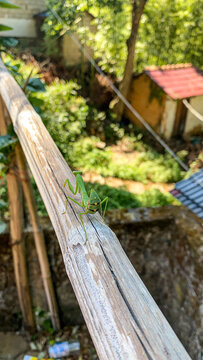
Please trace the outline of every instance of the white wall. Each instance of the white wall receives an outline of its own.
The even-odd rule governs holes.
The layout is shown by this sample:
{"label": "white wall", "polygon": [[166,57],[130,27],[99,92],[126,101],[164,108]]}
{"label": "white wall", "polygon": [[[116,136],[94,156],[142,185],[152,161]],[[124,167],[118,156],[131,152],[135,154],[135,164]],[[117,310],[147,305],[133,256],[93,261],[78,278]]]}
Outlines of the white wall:
{"label": "white wall", "polygon": [[[62,43],[62,48],[63,58],[66,65],[69,66],[77,65],[81,64],[83,54],[82,54],[80,49],[74,41],[70,36],[66,34],[66,35],[63,36]],[[93,26],[92,23],[93,17],[88,13],[84,13],[84,17],[79,21],[77,25],[80,27],[81,26],[85,26],[89,28],[92,32],[96,32],[96,28],[94,24]],[[93,50],[85,44],[84,48],[87,53],[92,57],[93,57]],[[77,34],[73,34],[76,39],[80,42],[79,37]],[[84,57],[83,61],[87,62],[88,58]]]}
{"label": "white wall", "polygon": [[[63,58],[66,66],[72,66],[81,64],[82,60],[82,54],[80,48],[79,48],[71,37],[67,35],[64,35],[62,41],[62,48]],[[89,47],[85,45],[84,48],[87,53],[92,57],[93,55],[93,50],[89,48]],[[79,38],[77,34],[74,34],[74,37],[80,42]],[[84,56],[84,61],[86,62],[88,61],[87,57]]]}
{"label": "white wall", "polygon": [[31,38],[36,37],[36,27],[34,19],[18,19],[12,18],[14,19],[8,18],[10,19],[0,18],[0,24],[6,25],[11,27],[13,28],[12,30],[0,32],[0,36],[11,37],[24,37]]}
{"label": "white wall", "polygon": [[[190,134],[198,134],[202,131],[201,130],[203,131],[203,122],[197,119],[196,116],[191,113],[188,108],[187,112],[185,128],[184,132],[184,136],[186,136]],[[198,97],[191,98],[190,101],[190,105],[198,112],[202,115],[203,115],[203,96],[196,96]]]}
{"label": "white wall", "polygon": [[12,0],[12,3],[20,7],[17,9],[1,8],[0,13],[0,23],[14,28],[14,30],[4,32],[0,32],[0,36],[28,37],[36,37],[35,21],[33,16],[45,10],[46,10],[46,0]]}
{"label": "white wall", "polygon": [[166,97],[165,108],[163,114],[161,125],[161,130],[160,128],[161,133],[165,138],[170,139],[171,136],[173,131],[174,124],[177,106],[177,101],[174,100],[168,96]]}

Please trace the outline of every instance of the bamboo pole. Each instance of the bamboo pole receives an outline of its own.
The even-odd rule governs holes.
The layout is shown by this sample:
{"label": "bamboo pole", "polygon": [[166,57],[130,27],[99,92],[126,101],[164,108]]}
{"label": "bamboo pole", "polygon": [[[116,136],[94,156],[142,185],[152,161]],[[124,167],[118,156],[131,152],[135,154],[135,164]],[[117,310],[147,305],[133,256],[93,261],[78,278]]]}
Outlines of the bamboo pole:
{"label": "bamboo pole", "polygon": [[[24,194],[27,204],[31,222],[34,238],[37,253],[44,287],[47,300],[53,328],[56,330],[60,329],[60,322],[57,303],[53,285],[51,275],[47,253],[42,229],[41,229],[37,213],[34,196],[31,183],[26,164],[26,160],[21,147],[19,143],[15,147],[15,155],[17,166],[17,174],[22,184]],[[4,111],[6,112],[7,124],[10,125],[11,121],[8,113],[5,107]]]}
{"label": "bamboo pole", "polygon": [[[10,225],[11,243],[13,259],[15,277],[17,290],[20,306],[22,312],[25,328],[31,331],[35,328],[34,316],[33,316],[31,299],[29,286],[28,281],[26,262],[25,253],[25,248],[23,236],[23,213],[22,192],[22,188],[20,183],[17,179],[11,168],[6,176],[9,202],[10,218]],[[7,128],[3,105],[1,98],[0,99],[0,135],[7,135]],[[11,167],[16,167],[16,160],[15,155],[12,160]]]}
{"label": "bamboo pole", "polygon": [[53,327],[55,330],[60,329],[60,322],[58,312],[58,308],[53,285],[51,275],[45,243],[42,229],[41,229],[37,213],[34,196],[26,164],[26,160],[20,144],[16,144],[15,150],[19,172],[22,181],[22,185],[24,194],[27,204],[31,222],[35,243],[36,248],[40,266],[42,277],[43,282],[47,300],[51,318]]}

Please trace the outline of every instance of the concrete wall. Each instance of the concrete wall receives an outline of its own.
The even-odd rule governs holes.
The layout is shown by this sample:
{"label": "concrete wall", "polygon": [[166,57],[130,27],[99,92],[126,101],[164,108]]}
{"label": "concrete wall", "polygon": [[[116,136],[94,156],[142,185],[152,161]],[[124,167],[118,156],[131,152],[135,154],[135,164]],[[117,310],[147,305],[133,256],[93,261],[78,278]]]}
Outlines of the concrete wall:
{"label": "concrete wall", "polygon": [[[63,61],[65,65],[69,67],[76,66],[82,63],[82,62],[86,62],[88,61],[87,57],[85,57],[80,49],[75,43],[73,39],[69,36],[68,35],[64,35],[62,41],[62,47]],[[93,57],[93,50],[89,48],[89,47],[85,45],[85,51],[87,51],[90,56]],[[74,34],[74,36],[79,42],[79,38],[77,34]]]}
{"label": "concrete wall", "polygon": [[17,9],[6,9],[1,8],[0,13],[0,23],[6,25],[13,27],[13,30],[9,31],[2,32],[1,35],[4,36],[27,37],[29,38],[36,37],[35,21],[32,16],[46,9],[46,0],[12,0],[12,3],[20,7]]}
{"label": "concrete wall", "polygon": [[[71,37],[67,35],[64,35],[62,41],[62,49],[63,59],[66,66],[75,66],[80,64],[84,61],[85,62],[89,61],[88,60],[83,54],[82,52]],[[96,28],[92,23],[93,18],[91,14],[87,13],[85,13],[83,17],[78,23],[77,25],[80,27],[85,26],[89,28],[92,32],[96,32]],[[85,44],[84,48],[91,57],[93,57],[93,50]],[[73,34],[76,39],[80,42],[79,37],[75,34]]]}
{"label": "concrete wall", "polygon": [[[185,130],[184,131],[184,136],[191,135],[200,134],[203,130],[203,122],[201,121],[194,115],[188,110],[186,118]],[[198,112],[202,115],[203,115],[203,96],[199,96],[190,99],[190,105]]]}
{"label": "concrete wall", "polygon": [[[161,120],[165,105],[165,95],[157,85],[153,82],[151,80],[146,74],[142,74],[132,80],[130,90],[128,96],[128,100],[139,114],[150,124],[150,126],[158,132],[160,132]],[[125,111],[125,116],[129,118],[132,122],[136,124],[137,126],[142,127],[139,120],[131,113],[131,111],[126,108]]]}

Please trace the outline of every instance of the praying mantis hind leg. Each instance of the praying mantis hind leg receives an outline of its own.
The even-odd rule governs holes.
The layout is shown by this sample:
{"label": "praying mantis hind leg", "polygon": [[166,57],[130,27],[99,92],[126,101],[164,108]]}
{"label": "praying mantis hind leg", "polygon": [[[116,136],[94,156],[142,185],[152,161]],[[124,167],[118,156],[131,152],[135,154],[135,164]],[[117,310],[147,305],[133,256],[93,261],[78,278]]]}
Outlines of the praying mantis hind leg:
{"label": "praying mantis hind leg", "polygon": [[81,222],[83,228],[85,233],[85,239],[84,246],[86,244],[87,240],[87,234],[84,223],[82,219],[82,215],[88,214],[90,212],[87,211],[85,212],[83,212],[79,213],[79,215]]}
{"label": "praying mantis hind leg", "polygon": [[[101,214],[102,218],[104,218],[106,211],[108,203],[109,198],[107,197],[101,201],[100,204]],[[102,206],[103,202],[105,205],[104,206],[104,210],[102,210]]]}
{"label": "praying mantis hind leg", "polygon": [[66,204],[65,207],[67,211],[68,199],[69,201],[69,199],[73,201],[75,203],[81,207],[83,207],[81,204],[69,196],[67,196],[66,200]]}

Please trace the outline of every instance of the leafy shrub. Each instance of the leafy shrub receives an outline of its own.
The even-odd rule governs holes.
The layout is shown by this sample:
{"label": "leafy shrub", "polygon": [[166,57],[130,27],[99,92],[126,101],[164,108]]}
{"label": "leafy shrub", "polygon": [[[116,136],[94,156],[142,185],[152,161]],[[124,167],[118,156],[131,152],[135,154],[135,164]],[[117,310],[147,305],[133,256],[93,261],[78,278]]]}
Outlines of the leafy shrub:
{"label": "leafy shrub", "polygon": [[[125,131],[117,124],[115,124],[111,113],[106,115],[104,112],[100,112],[94,108],[87,105],[86,100],[78,94],[80,87],[77,82],[72,80],[67,82],[55,80],[52,84],[46,87],[46,92],[37,94],[37,100],[42,100],[41,109],[41,115],[46,126],[50,134],[66,160],[71,166],[85,170],[92,170],[97,172],[104,176],[110,176],[138,181],[145,183],[149,180],[156,182],[175,182],[181,180],[182,176],[179,166],[176,161],[167,155],[163,155],[151,150],[142,140],[142,134],[140,133],[135,136],[127,136],[123,137]],[[108,147],[102,148],[97,145],[102,141],[96,136],[85,137],[87,133],[94,134],[99,133],[103,138],[108,140],[112,135],[114,139],[122,139],[121,141],[128,150],[127,151],[137,150],[140,154],[137,154],[134,162],[129,164],[126,160],[114,161],[112,155],[112,151]]]}
{"label": "leafy shrub", "polygon": [[147,190],[143,193],[138,195],[138,199],[139,199],[142,205],[140,206],[145,207],[152,207],[163,206],[173,204],[179,204],[179,202],[169,193],[163,193],[158,189],[150,189],[148,190]]}
{"label": "leafy shrub", "polygon": [[7,188],[5,184],[6,183],[2,184],[1,183],[0,190],[0,219],[3,220],[5,219],[7,214],[8,214],[8,201],[7,192]]}
{"label": "leafy shrub", "polygon": [[102,149],[98,147],[103,144],[98,137],[85,137],[74,143],[71,156],[71,160],[74,166],[74,167],[78,167],[83,169],[84,170],[97,170],[99,173],[104,167],[109,166],[111,159],[111,152],[108,148],[106,149]]}
{"label": "leafy shrub", "polygon": [[147,151],[142,153],[137,157],[135,161],[134,166],[139,168],[142,173],[145,174],[146,178],[154,182],[163,182],[165,183],[176,182],[182,179],[183,175],[177,162],[169,155],[164,155],[153,152]]}
{"label": "leafy shrub", "polygon": [[124,189],[118,189],[105,185],[101,185],[97,183],[92,184],[92,183],[87,182],[89,183],[86,183],[86,187],[88,192],[89,193],[92,188],[97,192],[101,199],[101,200],[105,198],[107,196],[109,197],[108,208],[107,206],[108,209],[129,208],[133,208],[140,207],[141,203],[137,197],[133,194]]}
{"label": "leafy shrub", "polygon": [[105,177],[109,176],[114,177],[115,177],[126,180],[130,180],[139,181],[145,183],[147,182],[147,178],[143,172],[137,167],[131,164],[124,162],[116,163],[118,162],[111,161],[108,168],[102,168],[100,172],[101,175]]}
{"label": "leafy shrub", "polygon": [[128,159],[114,160],[113,158],[111,149],[107,147],[102,149],[99,147],[100,139],[95,137],[85,137],[74,143],[71,156],[71,160],[74,167],[84,170],[93,170],[105,177],[109,176],[138,181],[145,183],[149,180],[153,182],[163,182],[165,183],[176,182],[182,179],[183,175],[177,162],[168,155],[163,155],[153,151],[147,151],[136,154],[135,161],[129,164]]}
{"label": "leafy shrub", "polygon": [[43,100],[37,97],[37,93],[41,92],[45,92],[45,86],[41,79],[41,75],[39,74],[40,68],[35,66],[31,63],[27,64],[21,59],[13,59],[9,54],[4,57],[4,62],[12,76],[13,76],[19,85],[24,91],[26,96],[36,111],[41,115],[41,110],[40,108],[43,103]]}
{"label": "leafy shrub", "polygon": [[163,193],[157,189],[153,189],[147,190],[142,194],[134,194],[128,191],[123,188],[118,189],[105,185],[101,185],[97,183],[91,184],[93,183],[86,183],[86,187],[89,192],[93,188],[94,188],[102,200],[104,198],[107,196],[109,197],[108,209],[128,208],[149,207],[162,206],[177,203],[171,194],[167,193]]}
{"label": "leafy shrub", "polygon": [[[41,116],[47,129],[68,163],[70,164],[71,159],[75,159],[77,161],[81,155],[78,154],[79,145],[73,150],[73,146],[78,139],[81,145],[83,144],[79,139],[88,133],[93,135],[98,134],[101,138],[106,139],[105,131],[109,131],[110,127],[114,137],[118,138],[120,133],[117,129],[112,128],[109,124],[110,120],[113,118],[110,112],[105,113],[101,112],[87,104],[85,99],[79,95],[80,86],[76,83],[78,82],[72,80],[68,82],[57,80],[55,80],[52,84],[46,87],[46,92],[37,95],[39,100],[43,101],[41,105]],[[76,156],[72,155],[73,151],[77,154]],[[88,157],[87,163],[92,160]],[[84,154],[83,150],[81,148],[81,154]]]}
{"label": "leafy shrub", "polygon": [[67,160],[73,143],[81,134],[85,132],[86,120],[88,112],[88,107],[84,99],[76,94],[79,87],[76,82],[72,81],[66,83],[63,81],[55,80],[51,85],[46,88],[47,91],[38,95],[38,98],[44,101],[41,107],[42,113],[42,118],[50,134],[66,159]]}

